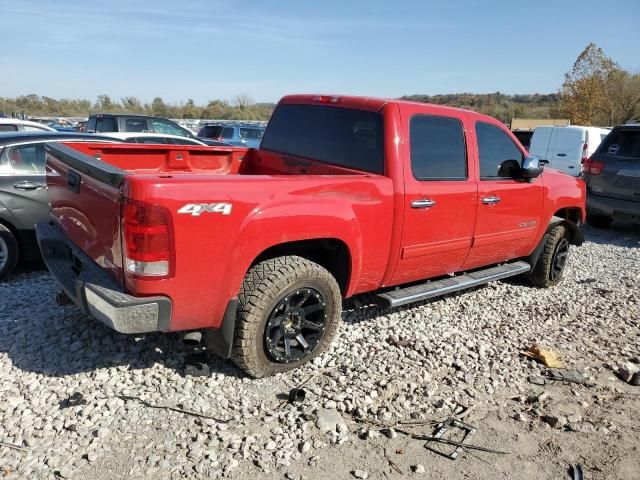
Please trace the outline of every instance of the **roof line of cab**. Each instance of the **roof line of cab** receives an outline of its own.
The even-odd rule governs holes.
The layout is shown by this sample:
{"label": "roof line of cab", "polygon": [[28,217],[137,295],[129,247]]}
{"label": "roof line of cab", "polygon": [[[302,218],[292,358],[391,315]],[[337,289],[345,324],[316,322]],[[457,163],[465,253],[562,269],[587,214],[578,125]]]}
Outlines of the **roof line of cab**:
{"label": "roof line of cab", "polygon": [[333,94],[294,94],[284,96],[279,102],[279,104],[322,104],[347,107],[372,111],[379,111],[386,105],[390,103],[404,105],[413,105],[426,106],[447,111],[468,113],[480,118],[490,119],[495,121],[492,117],[470,110],[438,104],[420,102],[398,99],[389,99],[374,97],[357,96]]}

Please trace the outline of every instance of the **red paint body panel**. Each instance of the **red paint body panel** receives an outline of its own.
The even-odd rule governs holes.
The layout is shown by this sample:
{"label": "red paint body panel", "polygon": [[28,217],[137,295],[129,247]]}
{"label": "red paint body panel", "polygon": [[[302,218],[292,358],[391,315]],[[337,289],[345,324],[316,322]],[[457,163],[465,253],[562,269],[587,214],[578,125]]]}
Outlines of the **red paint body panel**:
{"label": "red paint body panel", "polygon": [[[331,106],[380,112],[384,120],[385,175],[377,175],[301,158],[294,158],[267,151],[238,148],[212,147],[93,144],[68,144],[74,148],[128,171],[119,190],[83,174],[80,194],[71,193],[66,184],[67,165],[50,155],[46,169],[53,216],[72,241],[123,284],[128,293],[139,296],[162,294],[171,298],[173,309],[169,331],[219,327],[229,300],[236,296],[243,278],[255,259],[268,248],[289,242],[314,239],[331,239],[341,241],[349,252],[349,278],[345,296],[528,256],[538,244],[551,217],[561,208],[580,208],[584,217],[584,185],[580,180],[550,170],[530,183],[515,180],[483,181],[478,178],[478,158],[474,124],[479,120],[496,124],[511,136],[510,132],[497,121],[474,113],[440,106],[371,98],[328,96]],[[171,278],[157,279],[132,278],[123,272],[120,206],[124,198],[160,205],[170,212],[174,231],[175,272]],[[409,126],[410,118],[417,114],[457,117],[464,126],[469,178],[458,181],[416,181],[411,172]],[[231,203],[230,215],[207,213],[196,215],[177,213],[185,204]],[[286,96],[280,103],[317,104],[312,95]],[[412,201],[427,198],[437,201],[431,209],[411,209]],[[493,206],[482,205],[482,196],[499,195],[503,201]]]}

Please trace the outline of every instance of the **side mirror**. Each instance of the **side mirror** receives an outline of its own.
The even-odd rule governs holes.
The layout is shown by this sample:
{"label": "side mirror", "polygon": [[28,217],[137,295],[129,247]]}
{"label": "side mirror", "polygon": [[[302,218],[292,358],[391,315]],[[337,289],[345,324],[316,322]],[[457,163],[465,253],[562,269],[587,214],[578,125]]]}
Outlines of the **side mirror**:
{"label": "side mirror", "polygon": [[520,178],[529,179],[536,178],[541,175],[543,171],[543,167],[537,157],[528,156],[523,159],[520,170]]}

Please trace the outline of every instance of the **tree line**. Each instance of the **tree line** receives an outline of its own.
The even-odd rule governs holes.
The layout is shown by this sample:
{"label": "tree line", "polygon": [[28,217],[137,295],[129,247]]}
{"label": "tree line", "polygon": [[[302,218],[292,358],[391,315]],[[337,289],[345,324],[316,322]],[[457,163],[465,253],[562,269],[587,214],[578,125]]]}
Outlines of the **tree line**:
{"label": "tree line", "polygon": [[[510,95],[499,92],[484,94],[465,93],[434,95],[412,95],[400,97],[407,100],[446,105],[473,110],[495,117],[508,124],[512,118],[569,118],[572,124],[583,125],[611,126],[632,121],[640,121],[640,74],[625,70],[616,62],[605,55],[602,49],[591,43],[580,53],[570,70],[565,75],[560,92],[545,94],[522,94]],[[86,116],[92,113],[138,113],[172,118],[250,120],[268,120],[274,108],[275,103],[257,103],[244,94],[229,100],[211,100],[205,105],[196,105],[193,99],[177,104],[167,103],[159,96],[147,104],[132,96],[115,99],[105,94],[99,95],[94,103],[85,99],[58,99],[32,94],[13,98],[0,97],[0,115],[23,114],[31,117]]]}
{"label": "tree line", "polygon": [[0,97],[0,114],[9,115],[25,115],[29,117],[85,117],[93,113],[126,113],[152,115],[170,118],[248,120],[268,120],[275,105],[274,103],[256,103],[246,96],[236,96],[231,102],[217,99],[209,101],[206,105],[196,105],[193,99],[188,99],[185,103],[175,104],[166,102],[160,97],[156,97],[149,103],[145,103],[136,97],[130,96],[117,99],[105,94],[99,95],[94,103],[86,99],[57,99],[31,94],[12,98]]}

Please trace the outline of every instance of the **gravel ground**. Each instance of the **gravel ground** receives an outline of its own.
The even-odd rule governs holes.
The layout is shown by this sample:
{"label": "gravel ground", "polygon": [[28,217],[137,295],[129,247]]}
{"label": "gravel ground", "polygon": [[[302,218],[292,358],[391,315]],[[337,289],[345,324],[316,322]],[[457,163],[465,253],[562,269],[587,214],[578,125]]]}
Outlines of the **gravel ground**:
{"label": "gravel ground", "polygon": [[[342,331],[330,352],[303,369],[259,381],[247,378],[228,361],[210,360],[210,377],[183,377],[182,367],[187,350],[176,335],[121,336],[80,314],[74,307],[57,307],[54,302],[55,284],[43,269],[22,270],[0,286],[0,441],[22,449],[0,446],[0,478],[69,478],[73,479],[156,478],[395,478],[403,475],[424,478],[566,478],[569,463],[581,463],[587,479],[640,478],[640,388],[623,382],[614,374],[619,362],[639,361],[640,227],[616,226],[604,232],[586,228],[587,244],[572,250],[564,282],[552,289],[538,291],[514,279],[407,308],[384,311],[368,305],[365,297],[346,302]],[[425,450],[425,441],[406,434],[431,435],[434,421],[444,419],[468,406],[465,421],[479,428],[470,439],[473,444],[509,452],[505,455],[475,451],[465,452],[455,462]],[[567,369],[580,371],[586,385],[546,380],[546,385],[532,384],[547,372],[544,366],[520,354],[532,344],[541,344],[561,354]],[[282,401],[286,391],[305,382],[306,400],[298,407]]]}

